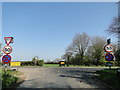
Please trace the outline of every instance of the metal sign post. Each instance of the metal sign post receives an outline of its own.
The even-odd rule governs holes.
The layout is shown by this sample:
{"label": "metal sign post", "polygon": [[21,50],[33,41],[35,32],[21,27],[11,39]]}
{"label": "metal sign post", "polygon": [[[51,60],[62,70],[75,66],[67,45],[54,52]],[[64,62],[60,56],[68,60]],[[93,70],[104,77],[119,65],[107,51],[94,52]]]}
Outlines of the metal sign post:
{"label": "metal sign post", "polygon": [[6,74],[7,68],[7,64],[5,64],[5,68],[4,71]]}
{"label": "metal sign post", "polygon": [[114,47],[110,44],[111,42],[111,40],[109,38],[107,41],[107,45],[105,45],[104,49],[106,53],[105,58],[108,62],[108,64],[106,64],[110,67],[108,68],[111,69],[112,63],[109,62],[111,61],[115,61],[113,60],[114,58],[114,57],[112,53],[110,52],[113,52]]}
{"label": "metal sign post", "polygon": [[6,73],[8,64],[9,64],[11,60],[11,56],[7,54],[10,54],[12,52],[12,48],[13,47],[9,46],[10,43],[13,43],[13,37],[4,37],[5,42],[7,45],[7,47],[6,45],[3,49],[3,51],[6,55],[5,54],[2,58],[2,62],[5,64],[5,68],[4,72]]}

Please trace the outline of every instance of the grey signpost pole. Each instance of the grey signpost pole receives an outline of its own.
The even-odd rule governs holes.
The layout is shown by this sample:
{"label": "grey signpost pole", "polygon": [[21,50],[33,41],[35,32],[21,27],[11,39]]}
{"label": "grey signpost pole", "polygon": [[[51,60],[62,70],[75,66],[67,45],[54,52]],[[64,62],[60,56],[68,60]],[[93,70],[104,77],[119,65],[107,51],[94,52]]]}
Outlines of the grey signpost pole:
{"label": "grey signpost pole", "polygon": [[105,57],[108,62],[109,69],[111,69],[112,63],[109,62],[112,61],[113,61],[114,57],[112,53],[113,51],[113,46],[111,44],[111,39],[109,39],[111,38],[107,39],[107,44],[104,49],[105,49],[105,53],[106,51],[107,53]]}
{"label": "grey signpost pole", "polygon": [[36,58],[35,60],[35,67],[36,65]]}
{"label": "grey signpost pole", "polygon": [[6,74],[8,65],[9,64],[11,60],[11,56],[7,54],[10,54],[12,52],[12,48],[13,47],[9,46],[10,43],[13,43],[13,37],[4,37],[5,42],[7,45],[7,47],[6,45],[3,49],[3,51],[6,55],[5,54],[2,58],[3,63],[4,61],[5,69],[4,71]]}
{"label": "grey signpost pole", "polygon": [[4,71],[6,74],[7,70],[7,64],[5,64],[5,69]]}
{"label": "grey signpost pole", "polygon": [[36,55],[35,60],[35,67],[38,59],[38,58]]}

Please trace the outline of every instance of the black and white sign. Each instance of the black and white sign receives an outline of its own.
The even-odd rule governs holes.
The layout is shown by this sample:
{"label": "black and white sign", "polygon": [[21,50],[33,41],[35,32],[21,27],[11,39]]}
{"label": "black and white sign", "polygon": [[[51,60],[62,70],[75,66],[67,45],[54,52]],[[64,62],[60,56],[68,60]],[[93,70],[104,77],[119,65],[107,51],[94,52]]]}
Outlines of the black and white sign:
{"label": "black and white sign", "polygon": [[6,54],[10,54],[12,51],[12,47],[10,46],[6,46],[3,48],[3,52]]}
{"label": "black and white sign", "polygon": [[114,47],[110,44],[108,46],[107,44],[104,48],[106,52],[112,52]]}

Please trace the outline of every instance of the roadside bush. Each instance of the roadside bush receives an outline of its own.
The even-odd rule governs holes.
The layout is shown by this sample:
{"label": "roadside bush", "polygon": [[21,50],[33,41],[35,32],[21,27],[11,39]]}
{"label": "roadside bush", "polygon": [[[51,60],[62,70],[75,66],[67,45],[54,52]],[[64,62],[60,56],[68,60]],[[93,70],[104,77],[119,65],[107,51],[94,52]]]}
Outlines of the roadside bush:
{"label": "roadside bush", "polygon": [[105,59],[102,59],[98,60],[98,65],[105,66],[107,61]]}
{"label": "roadside bush", "polygon": [[89,60],[81,60],[80,63],[80,65],[88,66],[92,65],[91,61]]}
{"label": "roadside bush", "polygon": [[59,64],[59,62],[44,62],[44,64]]}
{"label": "roadside bush", "polygon": [[120,61],[111,61],[113,64],[113,66],[120,66]]}
{"label": "roadside bush", "polygon": [[116,60],[116,61],[120,61],[120,49],[118,50],[114,53]]}
{"label": "roadside bush", "polygon": [[[113,87],[113,88],[120,88],[120,78],[118,76],[116,71],[118,70],[116,69],[105,69],[103,70],[99,70],[95,72],[100,75],[95,77],[99,78],[98,79],[109,85]],[[116,90],[117,90],[118,89],[116,89]]]}
{"label": "roadside bush", "polygon": [[42,66],[43,66],[44,62],[44,60],[37,60],[37,64],[35,65]]}
{"label": "roadside bush", "polygon": [[8,88],[17,82],[18,78],[9,74],[10,73],[2,73],[2,87],[4,88]]}
{"label": "roadside bush", "polygon": [[34,64],[34,62],[32,61],[23,61],[22,63],[21,61],[21,66],[33,66]]}
{"label": "roadside bush", "polygon": [[[21,66],[34,66],[35,65],[35,61],[23,61],[22,63],[21,61]],[[44,62],[44,60],[36,60],[36,65],[41,66],[43,66]]]}

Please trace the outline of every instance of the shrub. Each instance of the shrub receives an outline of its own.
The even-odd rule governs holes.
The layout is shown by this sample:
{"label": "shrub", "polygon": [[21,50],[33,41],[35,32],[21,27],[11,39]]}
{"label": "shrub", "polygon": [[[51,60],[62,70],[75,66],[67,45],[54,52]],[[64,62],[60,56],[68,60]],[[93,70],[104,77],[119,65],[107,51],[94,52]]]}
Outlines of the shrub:
{"label": "shrub", "polygon": [[98,61],[98,65],[105,66],[105,65],[107,61],[105,59],[101,59],[99,60]]}
{"label": "shrub", "polygon": [[118,49],[114,54],[117,61],[120,61],[120,49]]}
{"label": "shrub", "polygon": [[42,66],[43,66],[44,62],[44,60],[37,60],[37,64],[35,65]]}
{"label": "shrub", "polygon": [[9,74],[10,73],[2,73],[2,87],[4,88],[8,88],[17,82],[18,78]]}
{"label": "shrub", "polygon": [[112,60],[113,66],[120,66],[120,61],[113,61]]}
{"label": "shrub", "polygon": [[34,64],[34,62],[32,61],[22,61],[21,64],[21,66],[33,66]]}
{"label": "shrub", "polygon": [[59,62],[44,62],[44,64],[59,64]]}

